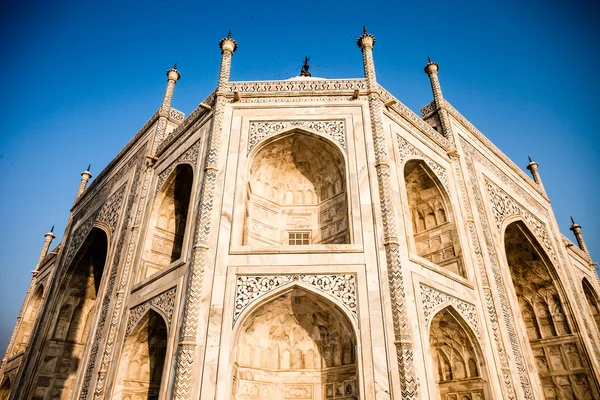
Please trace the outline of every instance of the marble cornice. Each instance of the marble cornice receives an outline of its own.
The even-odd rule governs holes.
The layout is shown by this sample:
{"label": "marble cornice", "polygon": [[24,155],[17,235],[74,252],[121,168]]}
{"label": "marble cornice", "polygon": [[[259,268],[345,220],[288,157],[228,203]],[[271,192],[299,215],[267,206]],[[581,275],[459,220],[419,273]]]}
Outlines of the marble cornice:
{"label": "marble cornice", "polygon": [[535,183],[531,177],[530,177],[507,156],[498,148],[482,133],[449,103],[444,99],[440,107],[446,110],[470,133],[487,149],[504,162],[505,165],[511,169],[525,182],[547,201],[550,202],[550,200],[539,185]]}
{"label": "marble cornice", "polygon": [[566,248],[574,253],[579,257],[586,263],[590,265],[592,261],[588,254],[584,251],[579,248],[578,246],[565,236],[561,234],[563,243]]}
{"label": "marble cornice", "polygon": [[122,158],[124,158],[134,146],[146,133],[149,129],[159,118],[159,111],[157,110],[134,136],[112,160],[98,175],[75,202],[70,211],[72,212],[79,204],[82,204],[83,200],[89,196],[89,193],[93,192],[95,187],[99,185],[104,179],[109,174]]}
{"label": "marble cornice", "polygon": [[436,131],[419,116],[411,110],[380,85],[380,95],[384,101],[389,101],[393,100],[395,104],[386,107],[387,110],[393,112],[408,122],[414,127],[446,152],[450,150],[450,142],[438,132]]}

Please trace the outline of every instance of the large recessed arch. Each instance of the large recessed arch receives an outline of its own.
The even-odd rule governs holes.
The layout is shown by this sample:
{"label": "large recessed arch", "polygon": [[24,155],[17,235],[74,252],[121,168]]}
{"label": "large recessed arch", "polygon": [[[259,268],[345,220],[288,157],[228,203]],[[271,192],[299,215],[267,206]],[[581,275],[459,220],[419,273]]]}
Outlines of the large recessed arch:
{"label": "large recessed arch", "polygon": [[459,399],[476,400],[491,399],[491,395],[487,368],[482,351],[472,330],[459,313],[450,305],[439,310],[432,319],[429,328],[429,344],[438,396],[442,399]]}
{"label": "large recessed arch", "polygon": [[98,227],[93,227],[79,249],[71,264],[66,270],[49,314],[53,316],[50,327],[49,336],[45,341],[42,347],[42,356],[36,370],[34,378],[34,391],[33,398],[67,399],[73,395],[75,380],[81,367],[84,351],[89,338],[98,298],[104,275],[109,243],[107,233]]}
{"label": "large recessed arch", "polygon": [[410,159],[404,166],[404,176],[413,234],[413,239],[416,254],[437,265],[460,276],[466,277],[456,222],[456,217],[449,197],[444,187],[425,161],[418,159]]}
{"label": "large recessed arch", "polygon": [[253,396],[260,398],[287,398],[292,390],[298,395],[302,390],[304,398],[316,399],[337,397],[359,399],[359,369],[357,339],[355,328],[345,312],[328,299],[304,287],[294,285],[278,291],[275,295],[262,299],[243,315],[234,331],[235,345],[232,354],[232,399],[240,399]]}
{"label": "large recessed arch", "polygon": [[163,379],[167,351],[168,333],[168,327],[162,314],[151,307],[125,339],[118,366],[116,383],[111,399],[118,400],[157,400],[164,390]]}
{"label": "large recessed arch", "polygon": [[598,329],[598,332],[600,332],[600,304],[598,296],[596,292],[591,284],[587,279],[588,278],[583,278],[582,282],[582,286],[585,297],[591,314]]}
{"label": "large recessed arch", "polygon": [[270,246],[277,245],[343,244],[352,243],[349,223],[348,188],[346,159],[343,151],[337,144],[326,138],[303,130],[296,129],[267,139],[253,148],[249,156],[249,162],[245,221],[242,241],[244,245]]}
{"label": "large recessed arch", "polygon": [[590,363],[571,311],[565,301],[566,295],[554,267],[533,234],[522,221],[517,220],[507,225],[504,234],[505,253],[512,280],[512,284],[526,332],[530,349],[535,361],[539,380],[547,398],[566,399],[587,399],[598,398],[598,387],[590,367]]}
{"label": "large recessed arch", "polygon": [[184,243],[193,183],[193,167],[189,164],[183,163],[177,165],[161,187],[154,201],[148,225],[139,276],[139,280],[143,280],[181,259]]}
{"label": "large recessed arch", "polygon": [[26,347],[28,344],[31,333],[39,312],[43,299],[44,286],[40,284],[40,285],[36,287],[32,295],[29,300],[21,321],[15,340],[11,355],[15,355],[21,352],[25,351]]}

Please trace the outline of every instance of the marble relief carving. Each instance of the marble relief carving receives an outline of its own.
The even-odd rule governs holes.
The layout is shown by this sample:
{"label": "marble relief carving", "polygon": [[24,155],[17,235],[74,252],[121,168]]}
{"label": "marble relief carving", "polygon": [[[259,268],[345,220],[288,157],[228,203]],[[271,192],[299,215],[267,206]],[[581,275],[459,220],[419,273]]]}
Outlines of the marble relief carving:
{"label": "marble relief carving", "polygon": [[127,322],[126,333],[126,337],[130,334],[132,330],[151,307],[156,308],[162,312],[166,319],[167,327],[170,327],[173,315],[175,300],[176,289],[174,286],[173,288],[148,300],[143,303],[136,306],[130,310],[130,314]]}
{"label": "marble relief carving", "polygon": [[420,287],[423,300],[423,310],[425,318],[424,322],[427,324],[431,316],[432,311],[438,308],[439,304],[450,303],[456,310],[472,328],[478,338],[482,338],[481,337],[476,310],[474,305],[447,294],[439,291],[427,285],[421,284]]}
{"label": "marble relief carving", "polygon": [[295,127],[306,128],[329,136],[340,144],[346,150],[345,120],[339,120],[308,121],[304,120],[294,120],[292,121],[254,121],[250,122],[249,138],[248,145],[248,152],[266,137],[271,136],[275,134],[291,127]]}
{"label": "marble relief carving", "polygon": [[347,197],[346,168],[342,154],[336,147],[304,132],[284,136],[260,149],[252,160],[246,203],[245,234],[243,245],[298,245],[321,244],[346,244],[350,242]]}
{"label": "marble relief carving", "polygon": [[300,91],[304,92],[323,91],[353,91],[353,89],[366,90],[366,83],[364,79],[341,79],[339,80],[307,80],[295,81],[291,80],[260,82],[232,82],[227,85],[227,90],[231,93],[235,92],[246,93],[258,93]]}
{"label": "marble relief carving", "polygon": [[355,318],[357,318],[356,287],[356,277],[352,274],[332,275],[304,274],[291,274],[287,275],[269,275],[259,276],[241,275],[237,277],[236,282],[235,309],[233,319],[234,325],[240,315],[248,306],[259,298],[267,294],[273,290],[297,282],[302,282],[312,286],[321,291],[340,300]]}
{"label": "marble relief carving", "polygon": [[317,294],[297,287],[276,297],[256,308],[241,324],[235,348],[235,364],[233,380],[236,399],[300,399],[313,400],[331,398],[349,400],[357,398],[356,382],[357,378],[356,345],[357,340],[354,330],[345,316],[338,308],[330,304]]}

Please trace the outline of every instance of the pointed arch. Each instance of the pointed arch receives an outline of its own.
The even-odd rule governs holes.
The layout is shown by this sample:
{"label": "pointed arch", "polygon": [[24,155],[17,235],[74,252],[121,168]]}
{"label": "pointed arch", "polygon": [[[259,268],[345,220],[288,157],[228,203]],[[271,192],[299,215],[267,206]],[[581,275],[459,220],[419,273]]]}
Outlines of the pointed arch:
{"label": "pointed arch", "polygon": [[11,357],[24,351],[27,347],[32,330],[39,313],[39,312],[43,299],[44,286],[40,284],[35,289],[33,294],[29,300],[19,327],[12,351]]}
{"label": "pointed arch", "polygon": [[577,393],[577,398],[598,398],[598,390],[580,335],[574,334],[578,330],[571,311],[565,304],[566,295],[554,266],[538,241],[523,221],[515,219],[506,225],[504,233],[505,254],[512,281],[512,286],[518,301],[520,311],[527,333],[529,346],[536,363],[539,380],[547,396],[552,396],[558,399],[569,398]]}
{"label": "pointed arch", "polygon": [[261,394],[265,389],[272,398],[279,398],[283,385],[296,383],[300,379],[305,383],[312,383],[314,388],[340,387],[348,389],[347,397],[358,399],[357,381],[358,377],[358,361],[356,356],[357,338],[353,324],[344,311],[322,295],[294,284],[284,290],[279,290],[276,295],[261,299],[249,312],[243,315],[234,333],[236,346],[231,356],[233,368],[232,383],[237,386],[232,389],[237,393],[252,393],[255,387]]}
{"label": "pointed arch", "polygon": [[10,380],[7,376],[0,386],[0,400],[8,400],[10,395],[11,389],[11,384]]}
{"label": "pointed arch", "polygon": [[34,395],[43,398],[50,395],[55,396],[60,393],[59,397],[52,397],[59,399],[66,399],[72,396],[74,388],[74,383],[80,368],[89,333],[85,328],[90,325],[87,321],[93,319],[94,314],[88,315],[89,310],[94,310],[103,281],[108,250],[108,235],[103,229],[94,226],[79,249],[71,264],[67,269],[57,291],[50,314],[55,316],[50,327],[50,337],[46,339],[42,347],[43,351],[40,364],[36,366]]}
{"label": "pointed arch", "polygon": [[139,281],[154,274],[180,259],[182,254],[193,184],[193,167],[189,164],[183,163],[177,165],[160,189],[154,201],[148,227],[140,271]]}
{"label": "pointed arch", "polygon": [[582,282],[582,286],[584,294],[592,316],[598,329],[598,332],[600,332],[600,304],[598,296],[596,292],[587,278],[583,278]]}
{"label": "pointed arch", "polygon": [[445,189],[425,161],[418,159],[411,159],[404,166],[404,175],[407,198],[412,218],[413,238],[417,255],[445,269],[461,276],[466,277],[455,218],[450,199]]}
{"label": "pointed arch", "polygon": [[464,319],[456,311],[451,305],[440,310],[431,320],[429,335],[430,352],[433,362],[437,391],[442,399],[455,398],[467,392],[472,398],[491,399],[490,389],[487,376],[486,365],[483,354],[479,346],[475,335]]}
{"label": "pointed arch", "polygon": [[144,315],[126,338],[122,350],[117,370],[117,377],[112,399],[127,399],[154,400],[159,398],[164,385],[162,385],[167,351],[168,333],[166,321],[154,308],[149,308]]}
{"label": "pointed arch", "polygon": [[[248,188],[243,245],[297,245],[320,244],[347,244],[351,242],[348,200],[347,169],[345,153],[336,142],[317,134],[296,128],[268,138],[253,148],[249,155]],[[259,182],[270,182],[270,191],[260,190]]]}

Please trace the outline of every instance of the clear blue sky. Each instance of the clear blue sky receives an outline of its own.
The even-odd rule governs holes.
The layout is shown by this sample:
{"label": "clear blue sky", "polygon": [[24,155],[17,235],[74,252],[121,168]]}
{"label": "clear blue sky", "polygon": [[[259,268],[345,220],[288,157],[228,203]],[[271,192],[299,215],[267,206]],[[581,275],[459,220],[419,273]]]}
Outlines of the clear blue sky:
{"label": "clear blue sky", "polygon": [[415,112],[431,100],[429,84],[423,69],[428,54],[441,65],[440,75],[445,97],[517,164],[525,168],[529,154],[537,161],[562,232],[571,238],[569,214],[581,224],[594,259],[600,262],[599,163],[600,148],[597,112],[599,108],[600,28],[598,2],[557,1],[427,1],[380,2],[372,1],[229,1],[180,3],[162,1],[117,2],[61,1],[48,2],[17,1],[2,10],[0,33],[3,40],[0,68],[2,87],[0,130],[0,282],[0,352],[4,352],[44,239],[44,235],[53,224],[60,242],[82,171],[90,163],[96,176],[160,105],[165,83],[165,72],[176,60],[182,75],[176,89],[173,106],[188,115],[216,86],[220,54],[217,44],[230,28],[240,46],[233,59],[232,80],[263,80],[288,78],[297,75],[304,56],[310,54],[312,75],[331,78],[363,77],[361,54],[355,43],[364,23],[377,39],[374,54],[379,81]]}

